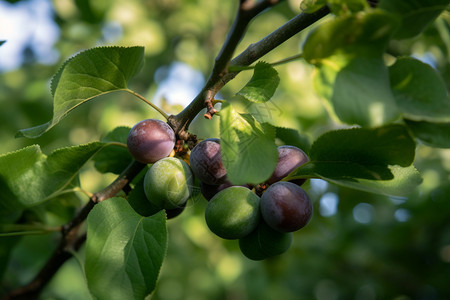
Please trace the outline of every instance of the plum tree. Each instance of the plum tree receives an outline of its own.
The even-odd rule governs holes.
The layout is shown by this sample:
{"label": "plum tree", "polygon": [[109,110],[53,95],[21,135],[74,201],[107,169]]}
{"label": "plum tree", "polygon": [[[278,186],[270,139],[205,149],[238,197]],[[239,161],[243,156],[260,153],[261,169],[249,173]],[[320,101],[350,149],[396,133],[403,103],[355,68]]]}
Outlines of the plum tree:
{"label": "plum tree", "polygon": [[[53,236],[46,247],[54,254],[36,255],[39,261],[47,260],[29,283],[20,288],[13,285],[22,281],[19,275],[6,280],[7,299],[38,299],[40,291],[45,291],[44,298],[54,293],[44,289],[62,265],[86,243],[84,273],[91,299],[146,299],[154,291],[168,246],[166,220],[182,212],[192,192],[193,172],[202,183],[204,196],[208,190],[205,218],[210,229],[220,237],[239,240],[241,251],[249,258],[260,259],[280,253],[289,247],[293,232],[309,223],[313,208],[307,193],[298,186],[306,177],[329,181],[338,197],[351,195],[347,189],[352,188],[386,197],[411,197],[421,203],[438,193],[445,196],[447,182],[439,181],[432,187],[412,193],[422,180],[419,170],[428,170],[421,156],[416,170],[414,166],[416,147],[450,148],[447,76],[448,63],[445,44],[435,42],[447,33],[445,14],[434,28],[430,27],[439,14],[446,12],[450,0],[412,1],[352,1],[302,1],[301,12],[289,11],[286,6],[272,11],[277,20],[291,18],[277,28],[264,28],[269,34],[251,44],[244,44],[261,34],[249,26],[258,15],[270,21],[266,12],[282,0],[240,0],[222,7],[213,4],[209,12],[204,5],[199,8],[200,15],[212,18],[214,23],[202,18],[172,22],[185,16],[192,17],[193,5],[170,7],[140,0],[169,26],[162,26],[158,39],[161,45],[184,32],[169,27],[198,21],[211,30],[203,33],[197,25],[194,44],[223,31],[225,23],[231,25],[225,39],[207,39],[211,47],[194,47],[198,50],[220,50],[209,66],[210,53],[190,53],[189,65],[195,72],[208,69],[203,86],[190,86],[199,92],[182,108],[162,101],[164,110],[131,88],[136,87],[157,98],[162,88],[176,76],[168,52],[136,46],[95,47],[81,52],[64,62],[52,79],[53,116],[50,122],[18,131],[16,137],[37,138],[51,129],[76,108],[98,97],[115,92],[126,92],[143,101],[160,114],[163,121],[149,119],[138,123],[130,130],[118,126],[100,141],[58,149],[48,155],[44,154],[40,145],[18,141],[25,148],[0,155],[0,185],[1,225],[3,270],[6,275],[25,248],[17,236],[40,233],[60,234],[58,246],[53,245]],[[423,33],[421,49],[434,48],[436,68],[421,60],[413,58],[409,44]],[[7,90],[22,89],[26,100],[36,100],[36,86],[23,81],[34,76],[19,76],[24,84],[16,84],[17,72],[12,72],[6,81]],[[73,128],[63,128],[65,142],[79,141],[66,133],[78,133],[79,124],[91,119],[97,121],[112,120],[109,109],[102,113],[87,114],[73,122]],[[85,185],[85,175],[97,174],[88,163],[93,159],[100,174],[114,173],[118,176],[108,184]],[[262,58],[301,32],[302,46]],[[21,106],[30,104],[23,115],[36,121],[35,101],[16,101]],[[77,6],[84,21],[95,27],[102,19],[91,20],[89,11]],[[303,151],[290,145],[277,148],[279,142],[308,146],[311,162]],[[431,149],[425,149],[441,159],[432,166],[445,165],[444,155]],[[233,7],[237,13],[233,21],[226,15],[214,16]],[[395,291],[414,298],[422,290]],[[183,43],[174,43],[175,54],[185,53]],[[134,85],[130,81],[142,68],[145,72]],[[252,189],[236,186],[228,187],[229,181],[235,184],[250,183]],[[61,53],[69,54],[64,43],[56,43]],[[246,85],[242,80],[250,76],[240,74],[251,70],[253,75]],[[293,67],[274,69],[278,65],[292,62]],[[326,104],[323,108],[312,98],[323,98]],[[189,98],[182,86],[173,89]],[[291,88],[298,84],[300,89],[306,87],[308,94]],[[202,115],[210,120],[196,127]],[[220,139],[209,139],[197,144],[198,139],[220,136]],[[108,16],[108,22],[113,14],[103,11],[98,16]],[[226,91],[221,89],[231,81],[238,78]],[[312,81],[317,95],[307,90]],[[138,44],[148,45],[145,34]],[[189,155],[192,172],[184,161]],[[310,26],[328,15],[327,19],[311,28]],[[144,178],[139,175],[152,163]],[[410,26],[411,15],[416,16],[414,26]],[[87,42],[97,40],[98,35],[94,34]],[[55,11],[58,19],[66,14]],[[307,73],[290,72],[300,68]],[[142,67],[146,61],[151,61],[150,66]],[[281,79],[295,74],[292,80]],[[396,289],[404,285],[393,282]],[[46,149],[50,140],[43,139]],[[348,208],[338,212],[348,214]],[[222,47],[215,42],[224,40]],[[125,142],[129,151],[122,148]]]}
{"label": "plum tree", "polygon": [[153,163],[169,155],[174,147],[175,143],[175,134],[172,128],[166,123],[160,120],[154,119],[146,119],[133,126],[128,135],[127,142],[128,149],[131,155],[139,162],[148,164]]}
{"label": "plum tree", "polygon": [[250,190],[247,188],[239,186],[233,186],[225,189],[216,194],[208,203],[206,207],[205,214],[206,222],[210,230],[218,236],[227,239],[239,239],[251,233],[257,226],[260,220],[260,198]]}
{"label": "plum tree", "polygon": [[157,207],[163,209],[174,209],[183,206],[191,195],[194,182],[193,176],[188,164],[177,158],[169,157],[171,158],[164,158],[158,161],[149,168],[144,179],[144,191],[146,196],[151,203]]}
{"label": "plum tree", "polygon": [[242,253],[248,258],[254,260],[261,260],[284,253],[288,250],[292,243],[293,236],[292,232],[285,233],[275,230],[269,226],[263,221],[261,221],[257,228],[253,232],[239,240],[239,246]]}
{"label": "plum tree", "polygon": [[197,144],[192,150],[190,154],[190,165],[195,176],[203,182],[210,185],[218,185],[223,183],[227,180],[226,174],[226,170],[223,164],[221,156],[220,147],[220,143],[219,139],[215,138],[209,138],[211,139],[206,139]]}
{"label": "plum tree", "polygon": [[[275,169],[272,175],[267,181],[268,184],[272,184],[281,180],[294,170],[309,161],[308,157],[304,151],[294,146],[288,145],[278,146],[278,153],[279,155],[277,164]],[[300,185],[305,182],[304,178],[299,180],[296,180],[296,184]]]}
{"label": "plum tree", "polygon": [[261,202],[260,206],[263,219],[272,228],[281,232],[293,232],[305,226],[311,218],[313,209],[311,200],[305,190],[293,183],[281,181],[273,184],[265,191],[261,198]]}

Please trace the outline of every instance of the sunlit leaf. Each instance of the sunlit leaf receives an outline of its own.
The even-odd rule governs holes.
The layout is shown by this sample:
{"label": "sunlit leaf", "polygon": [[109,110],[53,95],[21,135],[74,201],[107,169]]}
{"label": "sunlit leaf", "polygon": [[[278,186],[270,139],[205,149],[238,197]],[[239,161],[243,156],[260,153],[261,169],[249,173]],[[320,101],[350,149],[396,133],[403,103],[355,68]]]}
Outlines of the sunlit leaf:
{"label": "sunlit leaf", "polygon": [[253,76],[250,80],[237,94],[242,96],[249,101],[257,103],[263,103],[269,101],[274,94],[278,86],[279,82],[278,72],[274,68],[268,64],[263,62],[258,62],[255,67]]}
{"label": "sunlit leaf", "polygon": [[328,103],[329,107],[342,122],[350,124],[358,124],[364,126],[380,126],[388,123],[400,116],[391,90],[388,73],[388,69],[383,60],[383,54],[391,37],[397,26],[398,22],[392,15],[378,11],[373,11],[339,17],[329,22],[323,24],[310,34],[304,46],[304,56],[306,60],[319,67],[314,79],[315,88]]}
{"label": "sunlit leaf", "polygon": [[328,1],[326,0],[302,0],[300,4],[300,8],[303,12],[308,13],[312,13],[318,10],[322,7],[327,4]]}
{"label": "sunlit leaf", "polygon": [[4,195],[8,196],[8,198],[1,198],[2,206],[6,203],[14,203],[13,209],[19,207],[23,208],[37,205],[44,202],[57,195],[65,189],[71,188],[73,183],[76,179],[80,170],[88,160],[104,146],[105,143],[95,142],[89,144],[58,149],[54,151],[48,156],[42,153],[40,147],[36,145],[30,146],[20,150],[0,156],[0,180],[5,187]]}
{"label": "sunlit leaf", "polygon": [[258,123],[251,115],[238,114],[229,103],[224,103],[220,112],[221,151],[222,155],[222,159],[226,169],[228,178],[233,184],[242,184],[251,183],[255,184],[260,183],[269,178],[275,168],[278,157],[278,152],[275,143],[275,130],[271,125]]}
{"label": "sunlit leaf", "polygon": [[393,92],[398,105],[402,110],[405,117],[416,120],[425,120],[434,122],[443,121],[450,121],[450,99],[447,92],[445,82],[437,72],[431,66],[413,58],[408,57],[398,58],[395,64],[389,68],[389,74]]}
{"label": "sunlit leaf", "polygon": [[167,243],[166,217],[164,211],[150,217],[143,217],[135,212],[124,198],[111,198],[96,205],[87,218],[88,227],[86,249],[85,271],[89,290],[96,299],[144,299],[154,290],[161,266],[166,253]]}
{"label": "sunlit leaf", "polygon": [[391,166],[389,168],[393,176],[392,180],[378,180],[356,179],[338,179],[322,177],[321,178],[338,185],[369,192],[390,196],[406,197],[412,193],[423,181],[419,172],[412,166],[407,167]]}
{"label": "sunlit leaf", "polygon": [[52,79],[51,90],[54,100],[53,117],[50,122],[31,128],[20,130],[16,136],[34,137],[38,137],[50,129],[62,119],[71,111],[80,105],[98,96],[115,91],[126,89],[128,80],[138,73],[142,66],[144,51],[143,47],[98,47],[80,53],[65,62],[60,69]]}

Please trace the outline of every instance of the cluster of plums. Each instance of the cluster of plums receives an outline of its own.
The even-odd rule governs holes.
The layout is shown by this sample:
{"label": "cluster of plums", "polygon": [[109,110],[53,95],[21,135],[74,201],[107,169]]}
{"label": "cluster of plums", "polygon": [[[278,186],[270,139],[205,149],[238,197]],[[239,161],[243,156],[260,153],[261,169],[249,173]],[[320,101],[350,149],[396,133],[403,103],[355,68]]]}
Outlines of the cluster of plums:
{"label": "cluster of plums", "polygon": [[200,181],[200,189],[202,194],[208,201],[205,212],[206,223],[210,230],[218,236],[225,239],[237,239],[242,253],[251,260],[260,260],[284,253],[291,245],[293,232],[303,228],[312,217],[312,203],[307,193],[300,186],[305,180],[288,181],[280,181],[294,170],[309,160],[306,154],[299,148],[292,146],[278,146],[279,159],[274,172],[267,181],[257,186],[259,193],[255,193],[256,187],[251,185],[235,186],[228,180],[226,170],[222,162],[219,139],[212,138],[201,141],[191,151],[188,164],[182,160],[174,157],[167,157],[171,152],[175,144],[175,135],[171,127],[162,121],[150,119],[139,122],[131,129],[127,142],[128,148],[133,157],[138,161],[152,165],[148,170],[144,179],[144,191],[151,204],[159,209],[164,209],[168,212],[173,211],[180,211],[191,196],[194,183],[194,174]]}
{"label": "cluster of plums", "polygon": [[168,217],[174,217],[183,211],[187,200],[191,197],[194,184],[194,178],[191,170],[188,164],[179,158],[169,157],[174,148],[176,140],[174,131],[168,124],[160,120],[154,119],[146,119],[136,124],[130,131],[127,140],[128,150],[135,160],[147,164],[152,164],[145,175],[144,180],[144,192],[152,207],[155,212],[165,208]]}

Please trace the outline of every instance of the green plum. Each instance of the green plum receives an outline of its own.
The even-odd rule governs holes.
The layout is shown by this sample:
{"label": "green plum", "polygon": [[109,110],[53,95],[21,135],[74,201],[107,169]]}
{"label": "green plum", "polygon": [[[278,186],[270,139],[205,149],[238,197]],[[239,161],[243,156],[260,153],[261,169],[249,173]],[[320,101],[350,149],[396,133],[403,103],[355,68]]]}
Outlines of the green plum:
{"label": "green plum", "polygon": [[205,212],[205,216],[206,222],[210,230],[218,236],[225,239],[238,239],[247,235],[256,228],[260,220],[260,207],[259,209],[260,198],[250,190],[248,188],[239,186],[233,186],[222,190],[213,197],[208,203]]}
{"label": "green plum", "polygon": [[239,246],[242,253],[248,258],[252,260],[262,260],[274,256],[279,255],[287,251],[292,244],[293,234],[292,232],[284,233],[273,229],[264,222],[261,222],[257,228],[253,232],[239,240]]}
{"label": "green plum", "polygon": [[150,202],[155,206],[162,209],[173,209],[182,207],[191,196],[194,183],[194,179],[192,173],[188,164],[177,158],[169,157],[171,158],[163,158],[152,165],[147,172],[144,179],[144,192]]}

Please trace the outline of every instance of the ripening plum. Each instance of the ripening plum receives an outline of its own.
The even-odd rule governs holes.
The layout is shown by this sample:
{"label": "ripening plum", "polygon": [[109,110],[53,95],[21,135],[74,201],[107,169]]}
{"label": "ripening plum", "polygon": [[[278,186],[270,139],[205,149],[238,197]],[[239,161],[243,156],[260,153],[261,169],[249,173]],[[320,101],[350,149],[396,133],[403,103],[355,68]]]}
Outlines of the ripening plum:
{"label": "ripening plum", "polygon": [[173,149],[176,141],[173,129],[166,123],[160,120],[154,119],[147,119],[138,123],[130,130],[127,141],[128,150],[134,159],[142,163],[150,164],[168,156]]}
{"label": "ripening plum", "polygon": [[311,200],[305,190],[293,183],[281,181],[273,184],[265,191],[261,198],[260,208],[263,220],[272,228],[281,232],[293,232],[305,226],[311,218],[313,209]]}
{"label": "ripening plum", "polygon": [[[272,175],[267,181],[268,184],[272,184],[281,180],[288,175],[297,168],[302,165],[309,161],[309,159],[305,152],[298,148],[294,146],[287,145],[283,145],[278,147],[278,153],[279,155],[277,164],[275,169]],[[301,185],[305,180],[303,179],[299,179],[294,183]]]}
{"label": "ripening plum", "polygon": [[260,207],[259,209],[260,198],[250,190],[247,188],[239,186],[233,186],[225,189],[216,194],[208,203],[206,207],[205,214],[206,222],[210,230],[218,236],[225,239],[239,239],[251,233],[257,226],[260,220]]}
{"label": "ripening plum", "polygon": [[205,183],[211,185],[218,185],[226,181],[226,171],[222,161],[220,149],[220,143],[219,139],[215,138],[211,138],[202,141],[195,146],[192,150],[190,154],[190,160],[189,158],[190,165],[195,176]]}
{"label": "ripening plum", "polygon": [[239,246],[242,253],[248,258],[252,260],[261,260],[284,253],[288,250],[292,243],[293,236],[292,232],[284,233],[273,229],[264,222],[262,221],[254,231],[247,236],[239,239]]}
{"label": "ripening plum", "polygon": [[193,176],[188,164],[177,158],[169,157],[171,158],[163,158],[152,165],[148,170],[144,178],[144,192],[150,202],[157,207],[167,209],[174,209],[183,206],[191,195],[194,182]]}

